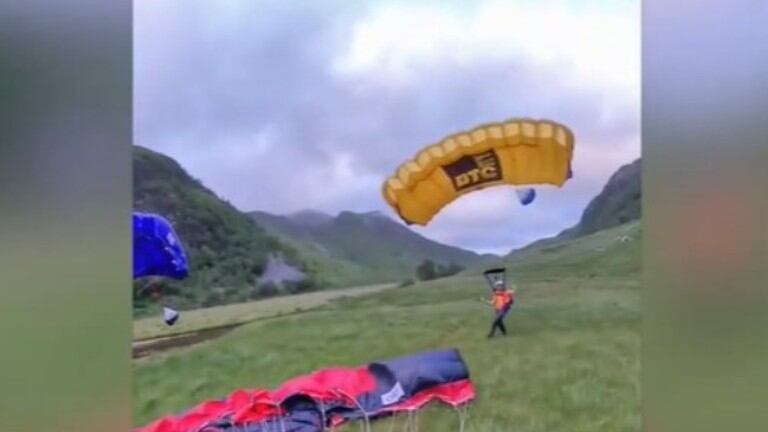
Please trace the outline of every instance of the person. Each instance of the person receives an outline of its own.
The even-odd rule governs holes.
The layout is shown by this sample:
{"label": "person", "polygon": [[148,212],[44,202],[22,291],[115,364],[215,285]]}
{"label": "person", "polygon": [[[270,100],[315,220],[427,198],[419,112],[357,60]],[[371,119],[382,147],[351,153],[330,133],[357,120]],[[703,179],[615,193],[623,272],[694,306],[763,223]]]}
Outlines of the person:
{"label": "person", "polygon": [[500,330],[503,335],[508,335],[503,321],[514,303],[514,289],[510,290],[505,287],[503,281],[496,281],[493,288],[493,293],[491,301],[483,299],[483,301],[492,305],[494,309],[494,321],[493,319],[491,330],[487,337],[490,339],[495,335],[497,329]]}

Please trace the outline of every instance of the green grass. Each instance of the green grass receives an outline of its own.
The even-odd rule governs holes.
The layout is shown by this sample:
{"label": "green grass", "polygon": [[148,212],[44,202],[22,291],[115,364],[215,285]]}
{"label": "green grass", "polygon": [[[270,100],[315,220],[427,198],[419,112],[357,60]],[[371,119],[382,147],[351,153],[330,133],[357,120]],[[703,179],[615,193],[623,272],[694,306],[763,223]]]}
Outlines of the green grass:
{"label": "green grass", "polygon": [[155,316],[135,320],[133,324],[133,334],[134,340],[142,340],[161,337],[248,322],[282,315],[295,313],[318,307],[338,298],[365,295],[392,288],[394,284],[380,284],[362,287],[321,291],[289,296],[284,296],[263,300],[186,311],[182,311],[180,320],[172,327],[167,326],[162,320],[160,312]]}
{"label": "green grass", "polygon": [[[593,236],[581,240],[583,249],[567,246],[551,252],[564,254],[554,261],[530,256],[531,265],[513,264],[518,269],[519,301],[506,321],[511,333],[507,338],[485,339],[490,322],[490,310],[477,299],[489,292],[480,276],[462,276],[383,291],[365,297],[346,298],[300,314],[254,322],[241,327],[220,338],[192,348],[151,356],[135,363],[135,422],[142,425],[163,414],[177,413],[205,399],[222,397],[237,388],[274,387],[286,379],[327,366],[354,366],[376,360],[444,347],[457,347],[467,361],[478,396],[470,409],[470,431],[528,432],[561,431],[618,432],[640,431],[640,284],[637,272],[594,268],[609,261],[620,267],[639,251],[638,239],[620,244]],[[459,430],[456,416],[449,408],[434,406],[419,413],[421,431]],[[583,253],[590,242],[605,241],[607,249],[598,253]],[[390,419],[375,424],[374,431],[389,431]],[[359,426],[353,425],[345,430],[356,431]]]}
{"label": "green grass", "polygon": [[[604,276],[623,277],[639,275],[641,268],[642,238],[642,222],[634,221],[620,226],[604,230],[587,236],[569,240],[561,240],[533,246],[515,252],[503,259],[503,263],[517,279],[531,278],[588,277]],[[464,273],[475,274],[482,271],[482,267],[474,267]],[[618,239],[627,236],[628,242],[622,242]]]}

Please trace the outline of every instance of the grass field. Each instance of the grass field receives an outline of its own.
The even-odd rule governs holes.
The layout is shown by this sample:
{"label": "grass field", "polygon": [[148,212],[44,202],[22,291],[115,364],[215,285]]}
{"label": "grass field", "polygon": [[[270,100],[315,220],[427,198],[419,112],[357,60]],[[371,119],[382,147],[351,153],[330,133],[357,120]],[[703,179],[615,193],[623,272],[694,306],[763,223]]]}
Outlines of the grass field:
{"label": "grass field", "polygon": [[[195,347],[151,356],[135,363],[135,421],[139,426],[163,414],[178,412],[205,399],[222,397],[237,388],[274,387],[284,380],[320,367],[357,365],[376,360],[444,347],[458,347],[468,364],[478,395],[470,410],[469,431],[573,432],[627,432],[640,430],[640,323],[639,240],[623,244],[614,240],[616,233],[600,233],[548,251],[533,251],[529,254],[560,254],[555,259],[529,258],[530,266],[518,266],[518,302],[507,320],[510,336],[486,340],[491,311],[477,299],[488,292],[483,280],[476,276],[462,276],[378,292],[363,297],[342,299],[303,313],[254,322],[241,327],[220,338]],[[456,416],[448,408],[433,406],[419,413],[420,431],[458,431]],[[375,424],[374,431],[390,430],[390,420]],[[620,271],[595,267],[607,265],[625,269]],[[639,233],[639,226],[628,227],[634,236]],[[358,430],[355,424],[345,430]]]}
{"label": "grass field", "polygon": [[304,311],[323,305],[335,299],[350,296],[358,296],[371,294],[386,289],[392,288],[394,284],[380,284],[354,288],[321,291],[243,303],[213,307],[182,312],[182,318],[172,327],[167,326],[159,315],[133,321],[133,340],[141,340],[167,336],[235,324],[243,323],[276,316]]}

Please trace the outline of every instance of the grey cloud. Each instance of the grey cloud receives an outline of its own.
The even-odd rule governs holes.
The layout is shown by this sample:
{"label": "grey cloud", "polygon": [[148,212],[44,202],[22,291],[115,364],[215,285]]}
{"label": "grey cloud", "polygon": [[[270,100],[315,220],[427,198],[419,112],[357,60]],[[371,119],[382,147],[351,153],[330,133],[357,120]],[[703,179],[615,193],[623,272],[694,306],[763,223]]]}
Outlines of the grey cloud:
{"label": "grey cloud", "polygon": [[[189,3],[160,12],[149,1],[137,5],[136,142],[175,157],[194,175],[243,210],[261,209],[284,213],[310,207],[326,211],[385,209],[379,193],[380,182],[416,150],[446,135],[482,123],[517,116],[548,117],[571,125],[590,160],[576,158],[577,177],[562,191],[544,191],[537,205],[515,212],[514,228],[507,229],[511,215],[500,212],[451,224],[450,218],[420,231],[438,240],[482,250],[512,248],[575,223],[582,209],[620,162],[628,162],[640,152],[632,138],[638,135],[637,103],[617,97],[599,86],[576,86],[567,81],[568,67],[537,69],[513,53],[506,59],[460,64],[445,59],[417,65],[414,80],[406,85],[392,84],[383,73],[343,77],[332,73],[330,62],[346,48],[353,21],[363,10],[329,4],[309,7],[277,2],[245,3],[236,15],[217,15],[212,3]],[[357,180],[334,177],[334,165],[340,157],[348,157]],[[259,134],[267,134],[266,143],[257,143]],[[613,164],[593,162],[600,157]]]}

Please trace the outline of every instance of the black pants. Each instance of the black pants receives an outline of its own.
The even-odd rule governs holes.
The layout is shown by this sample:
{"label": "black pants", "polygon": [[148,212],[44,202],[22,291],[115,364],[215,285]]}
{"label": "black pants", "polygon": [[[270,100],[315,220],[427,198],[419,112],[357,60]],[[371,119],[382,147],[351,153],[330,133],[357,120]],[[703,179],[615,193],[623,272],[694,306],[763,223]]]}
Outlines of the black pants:
{"label": "black pants", "polygon": [[503,321],[510,309],[510,307],[507,307],[497,312],[492,323],[491,331],[488,336],[489,338],[494,336],[498,327],[499,331],[500,330],[503,335],[507,334],[506,328]]}

